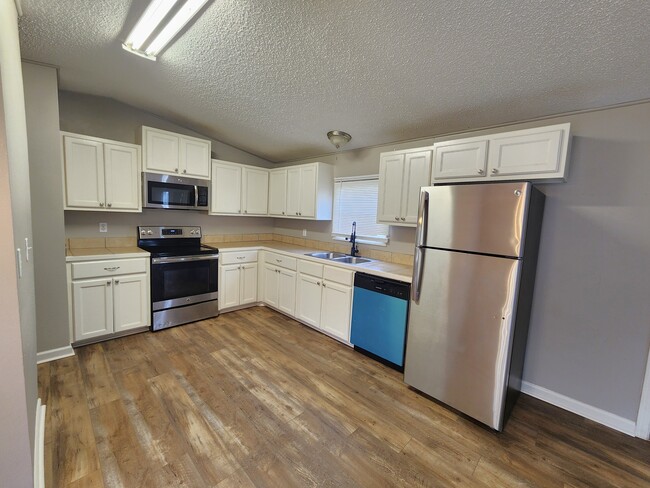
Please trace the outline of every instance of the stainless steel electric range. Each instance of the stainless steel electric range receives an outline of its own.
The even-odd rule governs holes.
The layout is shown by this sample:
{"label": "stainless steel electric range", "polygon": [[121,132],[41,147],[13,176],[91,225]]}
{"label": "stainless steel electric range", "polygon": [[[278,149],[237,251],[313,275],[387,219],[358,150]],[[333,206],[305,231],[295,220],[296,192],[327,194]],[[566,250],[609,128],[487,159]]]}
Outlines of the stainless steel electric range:
{"label": "stainless steel electric range", "polygon": [[152,331],[156,331],[218,315],[218,263],[219,249],[201,244],[201,228],[185,226],[176,227],[166,226],[138,226],[138,247],[149,252],[151,256]]}

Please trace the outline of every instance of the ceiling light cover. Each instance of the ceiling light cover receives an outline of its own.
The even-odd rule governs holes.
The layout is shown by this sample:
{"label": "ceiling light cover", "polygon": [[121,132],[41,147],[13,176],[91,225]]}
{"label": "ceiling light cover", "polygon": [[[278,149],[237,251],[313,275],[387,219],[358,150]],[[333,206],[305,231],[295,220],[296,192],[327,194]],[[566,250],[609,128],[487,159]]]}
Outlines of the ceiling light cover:
{"label": "ceiling light cover", "polygon": [[207,2],[207,0],[188,0],[178,12],[174,16],[158,35],[145,50],[146,54],[152,56],[156,56],[176,35]]}
{"label": "ceiling light cover", "polygon": [[347,144],[351,139],[351,135],[343,131],[334,130],[327,133],[327,136],[331,143],[338,149]]}
{"label": "ceiling light cover", "polygon": [[140,18],[127,38],[125,44],[135,50],[140,50],[147,39],[170,11],[176,3],[177,0],[153,0],[149,5]]}

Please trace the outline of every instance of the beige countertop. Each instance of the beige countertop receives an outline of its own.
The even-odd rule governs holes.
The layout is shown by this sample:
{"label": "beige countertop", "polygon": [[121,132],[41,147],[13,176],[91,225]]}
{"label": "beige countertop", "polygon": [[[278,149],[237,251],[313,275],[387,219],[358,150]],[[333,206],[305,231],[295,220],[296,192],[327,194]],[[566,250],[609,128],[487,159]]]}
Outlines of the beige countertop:
{"label": "beige countertop", "polygon": [[110,259],[127,258],[148,257],[149,253],[137,247],[99,247],[95,248],[74,248],[66,250],[66,262],[73,262],[86,261],[92,259]]}
{"label": "beige countertop", "polygon": [[378,276],[397,280],[410,283],[412,278],[412,266],[387,262],[373,259],[371,262],[354,265],[350,264],[338,263],[334,261],[306,256],[307,253],[320,252],[324,251],[276,241],[252,241],[248,242],[236,242],[207,244],[218,248],[220,252],[239,251],[254,249],[261,250],[275,251],[309,260],[323,264],[345,268],[354,271],[369,273]]}

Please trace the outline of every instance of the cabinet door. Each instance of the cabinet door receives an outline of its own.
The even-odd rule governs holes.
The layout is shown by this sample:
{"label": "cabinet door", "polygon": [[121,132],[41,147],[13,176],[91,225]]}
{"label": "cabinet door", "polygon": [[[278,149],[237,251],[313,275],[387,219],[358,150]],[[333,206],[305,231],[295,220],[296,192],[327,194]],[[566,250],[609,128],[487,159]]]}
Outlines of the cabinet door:
{"label": "cabinet door", "polygon": [[303,217],[314,218],[316,213],[317,167],[316,165],[309,165],[301,168],[300,187],[300,204],[299,215]]}
{"label": "cabinet door", "polygon": [[179,173],[179,136],[174,134],[145,127],[143,127],[143,133],[144,171],[151,171],[175,174]]}
{"label": "cabinet door", "polygon": [[297,305],[296,316],[297,319],[315,327],[320,327],[321,307],[322,279],[304,274],[299,274],[298,277]]}
{"label": "cabinet door", "polygon": [[198,178],[210,179],[211,149],[211,143],[207,141],[180,136],[180,162],[179,167],[182,174]]}
{"label": "cabinet door", "polygon": [[64,161],[66,201],[66,207],[95,208],[99,209],[104,207],[105,201],[105,181],[103,143],[95,141],[72,137],[64,136]]}
{"label": "cabinet door", "polygon": [[112,279],[108,279],[101,279],[78,281],[72,283],[73,319],[75,340],[77,341],[113,333],[113,306]]}
{"label": "cabinet door", "polygon": [[258,267],[256,263],[241,264],[240,277],[240,304],[242,305],[257,302],[257,283]]}
{"label": "cabinet door", "polygon": [[279,300],[279,269],[276,267],[271,265],[265,264],[263,273],[264,279],[264,302],[274,307],[278,308]]}
{"label": "cabinet door", "polygon": [[139,157],[139,152],[137,148],[105,143],[104,148],[105,181],[106,197],[106,208],[114,210],[141,210],[140,202]]}
{"label": "cabinet door", "polygon": [[376,220],[387,223],[399,223],[401,214],[402,191],[404,176],[404,164],[405,158],[404,154],[389,154],[381,156],[380,161],[379,184],[378,207],[378,216]]}
{"label": "cabinet door", "polygon": [[296,285],[296,272],[294,271],[280,268],[279,273],[279,283],[278,306],[281,311],[291,316],[295,316]]}
{"label": "cabinet door", "polygon": [[234,264],[232,265],[225,265],[221,266],[221,272],[219,278],[219,309],[223,309],[240,305],[240,294],[241,284],[240,279],[241,275],[240,272],[241,265]]}
{"label": "cabinet door", "polygon": [[411,153],[405,154],[405,161],[404,178],[402,192],[402,197],[400,221],[404,223],[415,225],[417,220],[420,190],[422,186],[428,186],[431,178],[431,150]]}
{"label": "cabinet door", "polygon": [[283,216],[286,214],[287,194],[287,169],[275,170],[270,171],[269,178],[268,209],[268,215]]}
{"label": "cabinet door", "polygon": [[460,178],[474,178],[486,176],[487,147],[488,143],[486,138],[482,140],[465,140],[444,142],[435,144],[434,149],[435,154],[434,159],[433,180],[440,180]]}
{"label": "cabinet door", "polygon": [[301,200],[301,168],[291,168],[287,170],[287,184],[286,207],[287,216],[299,216]]}
{"label": "cabinet door", "polygon": [[118,332],[138,327],[141,327],[150,325],[149,314],[149,284],[146,273],[141,275],[134,275],[116,278],[113,279],[113,291],[114,307],[113,324],[114,332]]}
{"label": "cabinet door", "polygon": [[213,162],[212,167],[211,193],[210,212],[220,214],[241,214],[241,186],[242,170],[241,166],[229,163]]}
{"label": "cabinet door", "polygon": [[352,287],[338,284],[330,281],[323,281],[322,306],[320,325],[324,331],[338,338],[349,342],[351,313]]}
{"label": "cabinet door", "polygon": [[531,129],[503,135],[491,137],[488,161],[489,178],[497,178],[502,176],[519,175],[555,174],[563,178],[563,172],[559,174],[562,160],[561,153],[564,133],[562,129],[547,130]]}
{"label": "cabinet door", "polygon": [[253,215],[267,215],[268,211],[268,198],[269,176],[269,170],[248,168],[243,168],[243,175],[242,196],[243,206],[243,213]]}

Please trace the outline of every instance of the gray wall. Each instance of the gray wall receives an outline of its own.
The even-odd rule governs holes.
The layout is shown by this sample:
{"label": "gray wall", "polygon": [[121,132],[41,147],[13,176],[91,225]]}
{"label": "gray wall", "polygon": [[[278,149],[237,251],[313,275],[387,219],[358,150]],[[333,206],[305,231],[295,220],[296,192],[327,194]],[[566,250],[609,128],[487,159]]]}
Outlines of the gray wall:
{"label": "gray wall", "polygon": [[27,262],[23,259],[23,278],[17,277],[16,248],[24,250],[25,238],[32,240],[28,151],[23,86],[20,57],[16,10],[13,0],[0,0],[0,224],[2,231],[0,238],[0,300],[2,339],[0,343],[0,389],[2,393],[0,423],[0,476],[3,486],[33,486],[32,456],[34,444],[34,426],[37,396],[36,340],[33,261]]}
{"label": "gray wall", "polygon": [[60,159],[60,142],[57,75],[55,68],[23,62],[23,78],[25,90],[25,103],[29,148],[29,162],[33,215],[33,222],[37,340],[37,351],[46,351],[70,345],[67,299],[67,287],[62,285],[66,280],[64,237],[63,186],[52,182],[62,182],[62,169]]}

